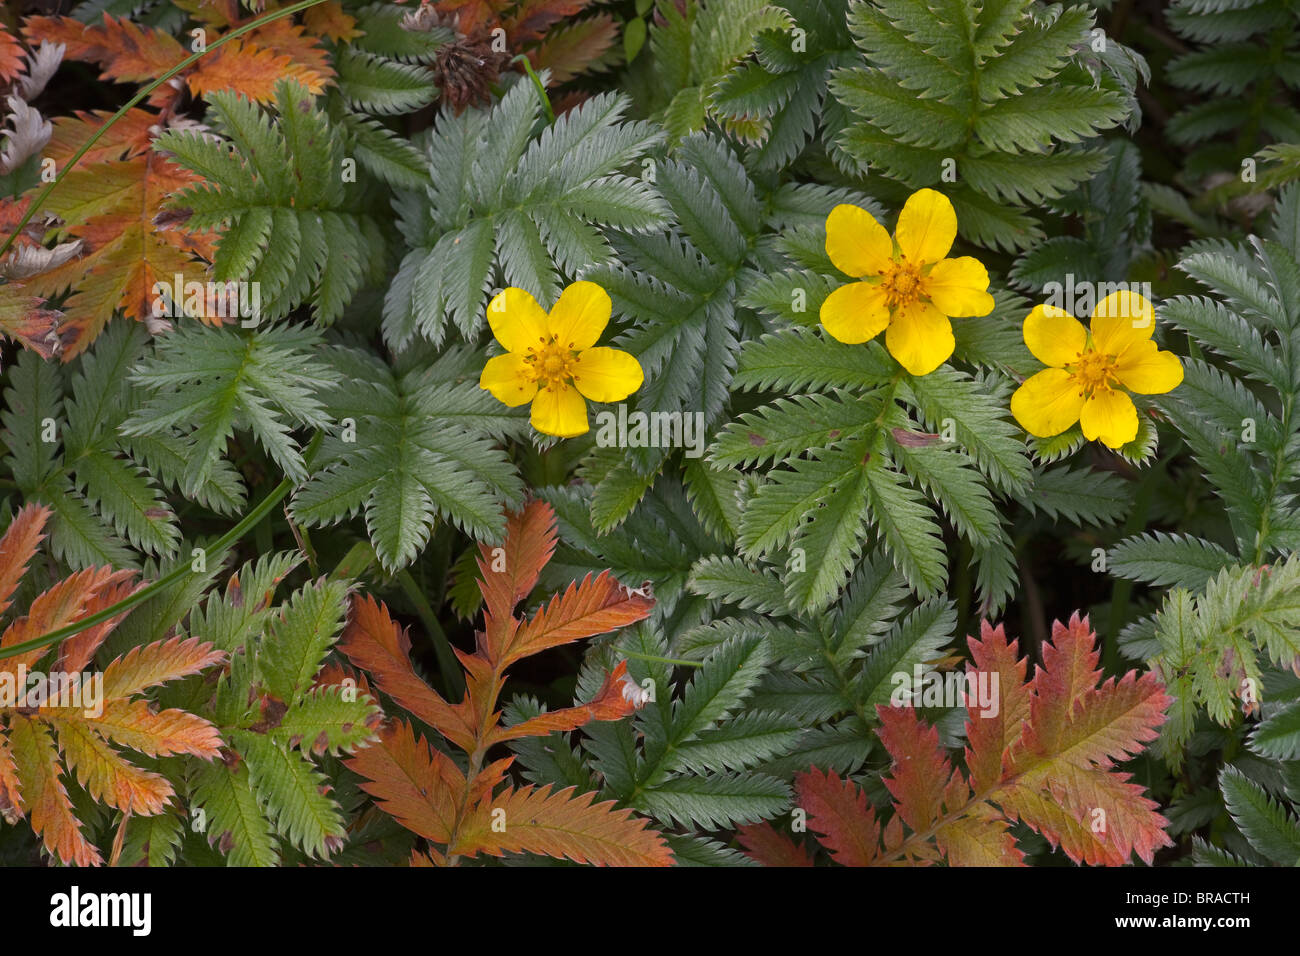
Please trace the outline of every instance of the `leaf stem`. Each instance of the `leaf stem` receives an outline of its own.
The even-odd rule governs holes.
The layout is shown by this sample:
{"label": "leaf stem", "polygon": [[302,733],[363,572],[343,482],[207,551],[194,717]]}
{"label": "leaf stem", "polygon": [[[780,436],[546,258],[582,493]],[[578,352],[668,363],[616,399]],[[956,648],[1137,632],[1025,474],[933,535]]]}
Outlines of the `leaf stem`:
{"label": "leaf stem", "polygon": [[[92,615],[27,641],[0,648],[0,660],[49,646],[129,611],[177,581],[194,572],[190,563],[182,560],[173,570],[121,600]],[[294,487],[293,479],[286,477],[274,488],[233,527],[205,551],[221,554],[260,523]],[[318,432],[306,450],[304,458],[309,460],[319,443],[322,433]]]}
{"label": "leaf stem", "polygon": [[694,667],[698,668],[703,666],[703,662],[650,655],[618,647],[614,647],[614,652],[628,657],[646,661],[678,666]]}
{"label": "leaf stem", "polygon": [[526,54],[520,54],[512,59],[511,64],[520,63],[531,80],[537,92],[546,114],[548,121],[548,125],[553,125],[557,119],[545,87]]}

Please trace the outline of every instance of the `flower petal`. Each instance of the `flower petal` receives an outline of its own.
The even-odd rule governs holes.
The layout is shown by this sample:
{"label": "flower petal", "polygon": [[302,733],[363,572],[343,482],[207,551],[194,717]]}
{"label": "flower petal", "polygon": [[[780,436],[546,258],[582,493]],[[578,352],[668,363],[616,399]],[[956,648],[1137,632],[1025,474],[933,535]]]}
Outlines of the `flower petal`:
{"label": "flower petal", "polygon": [[887,230],[867,211],[851,204],[840,204],[833,209],[826,220],[826,251],[835,267],[849,276],[856,277],[880,274],[887,264],[892,261],[893,245]]}
{"label": "flower petal", "polygon": [[1085,400],[1069,373],[1059,368],[1048,368],[1033,375],[1022,384],[1012,396],[1010,408],[1017,421],[1029,434],[1042,438],[1052,437],[1065,431],[1078,421]]}
{"label": "flower petal", "polygon": [[1120,382],[1132,391],[1143,394],[1161,394],[1171,391],[1182,382],[1184,375],[1183,367],[1177,355],[1171,352],[1159,350],[1154,341],[1147,340],[1129,346],[1119,357],[1115,373]]}
{"label": "flower petal", "polygon": [[952,354],[955,347],[951,324],[946,316],[931,303],[919,299],[896,309],[886,332],[886,344],[890,353],[910,374],[918,376],[931,373]]}
{"label": "flower petal", "polygon": [[538,432],[564,438],[573,437],[584,434],[589,430],[585,401],[575,388],[565,383],[541,388],[532,404],[530,421]]}
{"label": "flower petal", "polygon": [[1118,356],[1130,345],[1150,339],[1154,328],[1154,311],[1150,302],[1139,294],[1125,290],[1109,294],[1098,303],[1092,315],[1091,332],[1097,350],[1109,355]]}
{"label": "flower petal", "polygon": [[578,355],[572,366],[574,385],[583,396],[595,402],[613,402],[622,400],[640,388],[644,380],[643,371],[637,359],[628,352],[606,347],[588,348]]}
{"label": "flower petal", "polygon": [[1023,338],[1030,351],[1038,360],[1051,367],[1061,367],[1073,363],[1084,350],[1086,345],[1087,333],[1082,324],[1068,312],[1055,306],[1040,304],[1034,308],[1023,323]]}
{"label": "flower petal", "polygon": [[594,345],[609,322],[612,306],[610,297],[605,290],[595,283],[587,281],[578,281],[571,284],[564,290],[549,314],[548,327],[559,343],[575,350],[587,349]]}
{"label": "flower petal", "polygon": [[487,390],[500,401],[510,407],[516,407],[532,400],[538,389],[537,383],[530,378],[531,369],[521,354],[507,353],[490,358],[483,368],[480,379],[480,387]]}
{"label": "flower petal", "polygon": [[973,257],[958,257],[942,260],[934,265],[929,274],[922,279],[924,290],[934,304],[948,316],[983,316],[989,314],[995,306],[994,298],[987,292],[989,277],[983,264]]}
{"label": "flower petal", "polygon": [[889,310],[885,294],[879,286],[864,282],[854,282],[836,289],[824,300],[820,310],[821,323],[833,338],[847,344],[859,344],[867,341],[879,334],[889,322]]}
{"label": "flower petal", "polygon": [[1080,423],[1085,438],[1089,440],[1100,440],[1109,447],[1118,448],[1134,439],[1138,432],[1138,419],[1136,409],[1130,397],[1125,392],[1099,387],[1086,401],[1080,416]]}
{"label": "flower petal", "polygon": [[908,198],[900,214],[895,234],[900,250],[914,264],[937,263],[947,255],[957,234],[957,221],[954,208],[946,196],[932,189],[921,189]]}
{"label": "flower petal", "polygon": [[547,315],[531,294],[521,288],[509,287],[494,297],[488,305],[487,318],[495,339],[509,352],[523,352],[526,347],[540,345],[547,332]]}

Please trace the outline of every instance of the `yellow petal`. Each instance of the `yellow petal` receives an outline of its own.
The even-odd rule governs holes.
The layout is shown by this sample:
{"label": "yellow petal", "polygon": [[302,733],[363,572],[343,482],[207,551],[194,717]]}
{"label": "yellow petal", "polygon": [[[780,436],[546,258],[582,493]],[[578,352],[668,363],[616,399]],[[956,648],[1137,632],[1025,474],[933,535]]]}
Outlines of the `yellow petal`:
{"label": "yellow petal", "polygon": [[495,339],[509,352],[522,352],[525,348],[541,344],[547,332],[547,315],[530,293],[520,288],[508,287],[492,299],[487,310],[487,317]]}
{"label": "yellow petal", "polygon": [[860,344],[876,336],[889,323],[889,310],[884,292],[878,286],[863,282],[854,282],[836,289],[824,300],[820,310],[820,318],[823,325],[832,337],[845,344]]}
{"label": "yellow petal", "polygon": [[537,384],[529,376],[530,369],[521,354],[507,353],[489,359],[485,365],[480,378],[480,387],[487,390],[500,401],[511,407],[522,405],[532,400],[537,391]]}
{"label": "yellow petal", "polygon": [[533,401],[530,421],[538,432],[564,438],[573,437],[586,433],[589,428],[585,402],[576,389],[566,384],[542,387]]}
{"label": "yellow petal", "polygon": [[1132,401],[1126,393],[1105,388],[1097,388],[1086,401],[1080,416],[1080,423],[1085,438],[1089,440],[1100,440],[1110,448],[1119,448],[1135,438],[1138,432],[1138,419],[1136,409]]}
{"label": "yellow petal", "polygon": [[994,298],[987,292],[989,277],[983,264],[973,257],[958,257],[939,261],[922,281],[925,292],[936,306],[948,316],[983,316],[989,314],[995,306]]}
{"label": "yellow petal", "polygon": [[840,204],[831,211],[826,222],[826,252],[837,269],[852,277],[878,275],[892,259],[893,246],[887,230],[866,211],[854,205]]}
{"label": "yellow petal", "polygon": [[1052,437],[1065,431],[1078,421],[1084,404],[1084,398],[1068,373],[1058,368],[1048,368],[1030,377],[1013,393],[1010,408],[1017,421],[1029,434],[1042,438]]}
{"label": "yellow petal", "polygon": [[931,373],[952,354],[955,346],[951,325],[947,317],[932,304],[920,299],[896,309],[886,332],[886,344],[890,353],[910,374],[918,376]]}
{"label": "yellow petal", "polygon": [[596,343],[609,321],[612,307],[611,300],[605,290],[595,283],[587,281],[578,281],[568,285],[549,314],[548,327],[559,343],[575,350],[588,349]]}
{"label": "yellow petal", "polygon": [[1087,333],[1082,324],[1068,312],[1055,306],[1040,304],[1034,308],[1023,323],[1023,338],[1031,353],[1046,365],[1059,368],[1074,363],[1086,345]]}
{"label": "yellow petal", "polygon": [[588,348],[579,354],[572,367],[574,384],[580,393],[588,399],[599,402],[614,402],[624,399],[640,388],[644,380],[643,371],[637,359],[628,352],[606,347]]}
{"label": "yellow petal", "polygon": [[910,196],[899,216],[895,234],[900,250],[914,264],[937,263],[946,256],[956,236],[957,224],[955,210],[946,196],[932,189],[921,189]]}
{"label": "yellow petal", "polygon": [[1094,310],[1091,322],[1091,332],[1096,350],[1117,357],[1130,345],[1150,339],[1154,328],[1154,311],[1150,302],[1139,294],[1126,290],[1109,294],[1099,302]]}
{"label": "yellow petal", "polygon": [[1121,383],[1134,392],[1145,394],[1161,394],[1171,391],[1183,381],[1184,372],[1180,360],[1174,353],[1159,350],[1153,341],[1148,340],[1129,346],[1119,357],[1116,374]]}

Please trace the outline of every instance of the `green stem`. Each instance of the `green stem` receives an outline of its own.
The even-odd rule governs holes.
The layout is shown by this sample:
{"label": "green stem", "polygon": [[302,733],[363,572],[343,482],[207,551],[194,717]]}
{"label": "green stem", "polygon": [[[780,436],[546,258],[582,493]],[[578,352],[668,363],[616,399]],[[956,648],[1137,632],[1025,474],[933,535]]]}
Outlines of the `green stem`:
{"label": "green stem", "polygon": [[646,654],[615,647],[615,652],[624,656],[641,660],[679,666],[696,667],[702,667],[703,663],[689,660],[663,657]]}
{"label": "green stem", "polygon": [[[0,648],[0,660],[49,646],[76,635],[89,628],[109,620],[139,605],[188,574],[193,573],[190,563],[182,561],[171,571],[120,601],[92,615],[28,641]],[[218,554],[226,550],[260,522],[294,487],[293,480],[285,478],[232,528],[207,550]]]}
{"label": "green stem", "polygon": [[440,624],[432,607],[421,589],[408,570],[404,569],[395,574],[395,579],[408,599],[412,602],[433,643],[434,651],[438,661],[443,692],[449,700],[459,700],[464,696],[465,688],[461,666],[453,651],[449,640]]}
{"label": "green stem", "polygon": [[548,120],[548,125],[556,123],[556,116],[543,83],[535,71],[526,54],[520,54],[512,59],[511,64],[520,63],[531,80],[539,96]]}
{"label": "green stem", "polygon": [[[90,136],[65,165],[53,181],[49,183],[33,201],[13,231],[0,246],[0,257],[4,256],[33,217],[68,173],[112,126],[159,88],[207,54],[249,32],[276,20],[289,16],[324,2],[324,0],[301,0],[288,7],[264,15],[224,35],[201,51],[195,52],[142,88],[117,111],[112,117]],[[13,649],[6,649],[7,654]]]}
{"label": "green stem", "polygon": [[[28,641],[0,648],[0,660],[52,645],[124,613],[141,604],[193,571],[190,563],[182,561],[173,570],[118,602],[92,615]],[[217,554],[223,553],[256,526],[287,496],[294,486],[293,480],[286,477],[274,488],[233,527],[205,551]],[[309,464],[314,457],[324,433],[318,431],[303,452],[303,461]]]}

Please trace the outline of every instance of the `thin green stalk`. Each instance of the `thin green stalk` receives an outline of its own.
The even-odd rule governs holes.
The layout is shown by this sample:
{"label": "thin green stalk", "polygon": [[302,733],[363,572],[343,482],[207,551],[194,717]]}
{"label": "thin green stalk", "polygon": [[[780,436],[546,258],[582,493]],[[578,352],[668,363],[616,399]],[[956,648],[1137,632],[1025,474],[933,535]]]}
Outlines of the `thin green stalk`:
{"label": "thin green stalk", "polygon": [[[132,609],[187,575],[193,573],[190,563],[182,561],[176,568],[127,597],[92,615],[33,639],[0,649],[0,660],[55,644]],[[207,550],[218,555],[239,540],[271,512],[274,508],[294,487],[292,480],[286,477],[232,528]]]}
{"label": "thin green stalk", "polygon": [[404,569],[395,574],[395,579],[408,599],[412,602],[432,641],[439,668],[444,694],[450,700],[459,700],[463,697],[465,688],[461,666],[453,651],[451,644],[434,611],[423,592],[408,570]]}
{"label": "thin green stalk", "polygon": [[703,667],[702,662],[656,656],[628,650],[623,648],[615,647],[615,652],[630,658],[678,666],[697,667]]}
{"label": "thin green stalk", "polygon": [[556,123],[556,116],[544,85],[534,69],[527,55],[521,54],[512,59],[511,63],[520,63],[531,80],[538,94],[548,119],[548,125]]}
{"label": "thin green stalk", "polygon": [[26,226],[66,175],[110,128],[157,89],[204,56],[231,41],[270,22],[289,16],[324,2],[324,0],[302,0],[288,7],[266,14],[219,38],[203,50],[192,54],[142,88],[117,111],[112,117],[90,136],[58,173],[56,177],[35,198],[12,232],[0,246],[0,258],[6,253]]}

